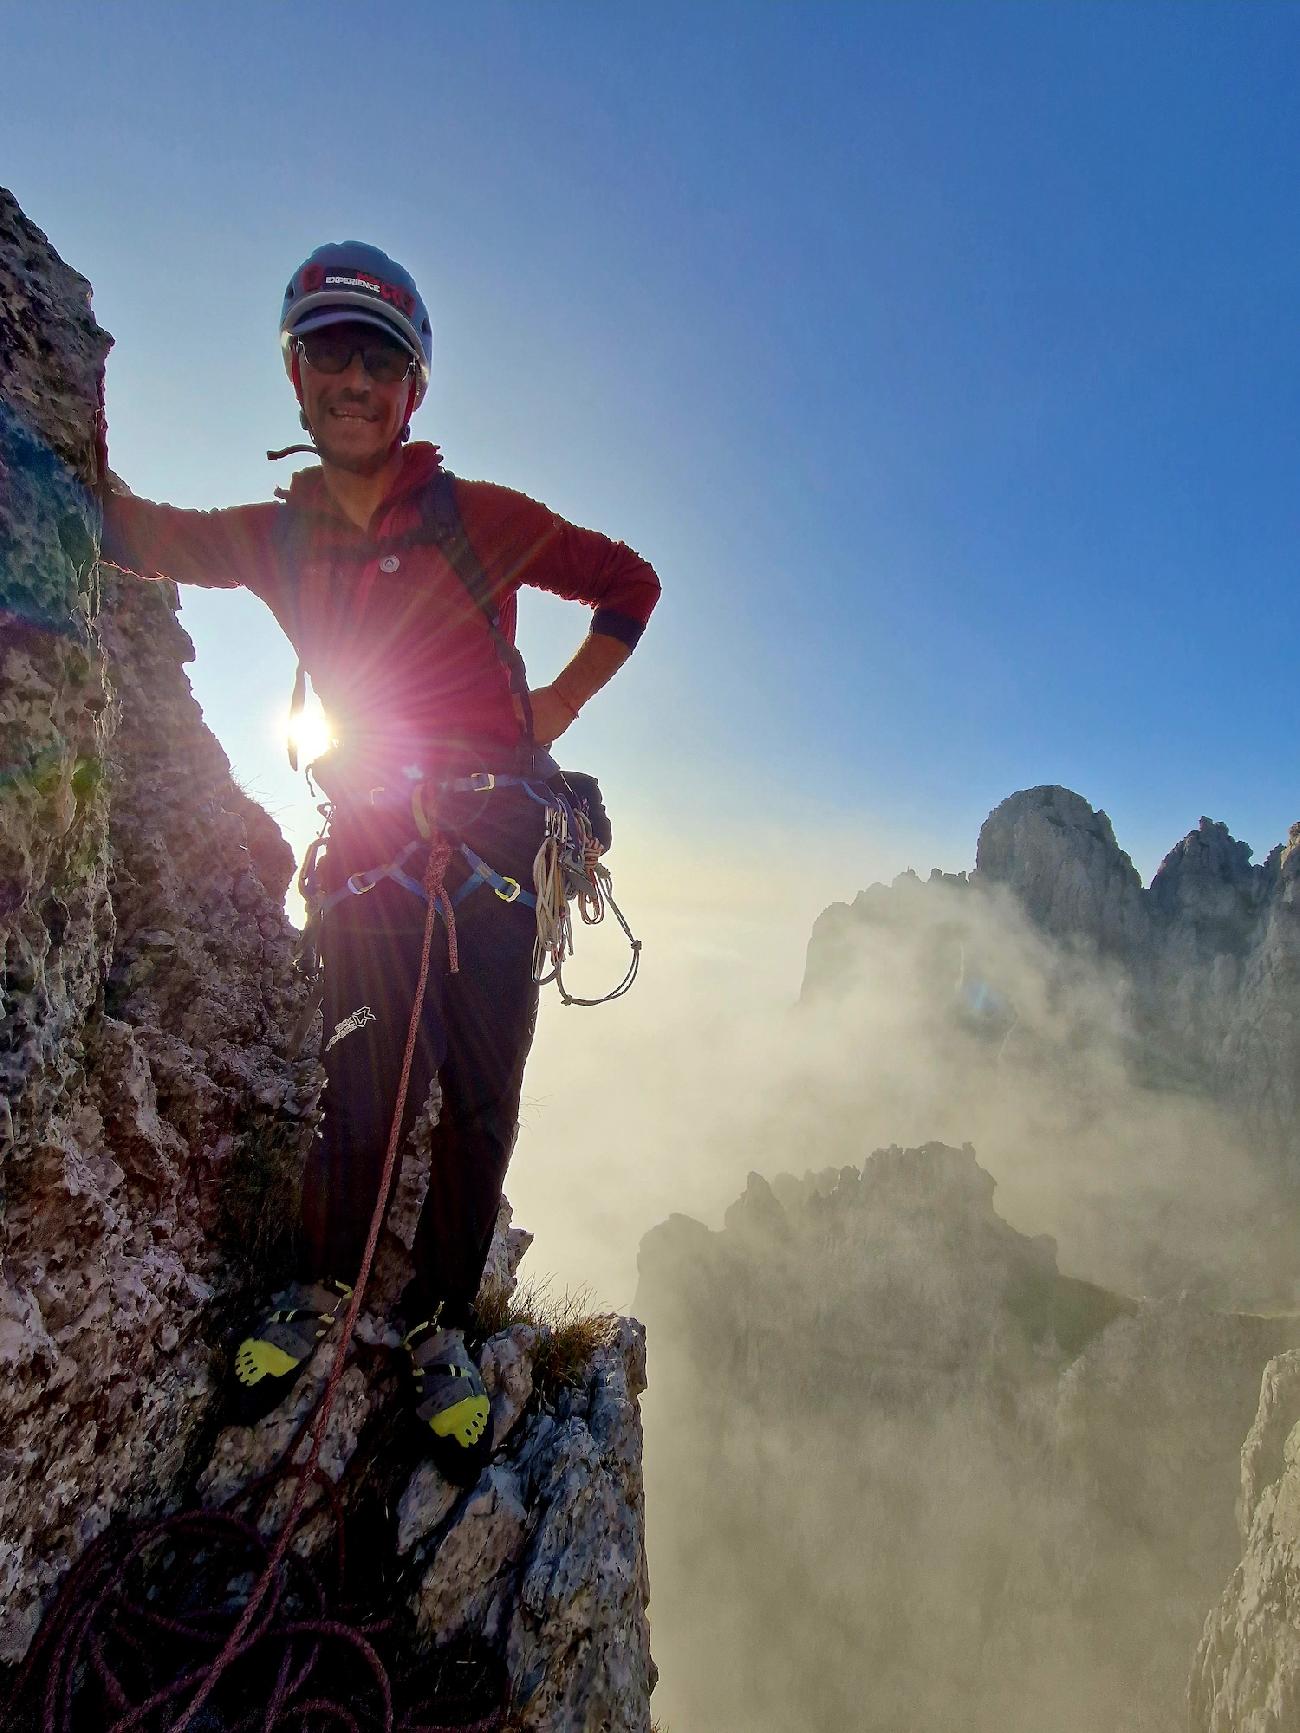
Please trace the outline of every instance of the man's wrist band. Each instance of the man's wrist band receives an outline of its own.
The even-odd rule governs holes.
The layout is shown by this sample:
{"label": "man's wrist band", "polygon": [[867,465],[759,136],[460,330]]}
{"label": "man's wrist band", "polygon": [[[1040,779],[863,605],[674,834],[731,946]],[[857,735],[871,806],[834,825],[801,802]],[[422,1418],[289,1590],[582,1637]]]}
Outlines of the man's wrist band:
{"label": "man's wrist band", "polygon": [[557,684],[553,683],[550,689],[552,693],[571,714],[576,719],[580,712],[580,707],[574,704],[570,698],[563,692]]}

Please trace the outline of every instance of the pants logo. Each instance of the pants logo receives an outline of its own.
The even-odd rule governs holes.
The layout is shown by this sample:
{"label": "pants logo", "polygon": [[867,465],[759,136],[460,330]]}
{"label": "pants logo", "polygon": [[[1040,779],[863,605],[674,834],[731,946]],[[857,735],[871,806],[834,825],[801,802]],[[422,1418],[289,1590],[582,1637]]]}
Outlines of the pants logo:
{"label": "pants logo", "polygon": [[360,1008],[338,1023],[324,1049],[327,1053],[332,1047],[346,1036],[376,1020],[374,1011],[368,1005]]}

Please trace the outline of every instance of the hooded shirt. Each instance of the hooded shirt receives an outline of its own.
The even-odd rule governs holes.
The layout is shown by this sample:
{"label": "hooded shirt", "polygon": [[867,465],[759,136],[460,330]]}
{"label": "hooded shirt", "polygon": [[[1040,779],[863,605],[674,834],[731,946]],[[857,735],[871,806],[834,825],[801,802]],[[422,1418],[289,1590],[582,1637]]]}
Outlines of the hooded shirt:
{"label": "hooded shirt", "polygon": [[[422,526],[421,493],[442,465],[438,447],[418,442],[403,448],[401,473],[363,531],[337,507],[318,467],[297,472],[278,501],[209,511],[185,510],[117,494],[106,499],[102,559],[139,576],[219,588],[246,587],[267,603],[304,664],[345,752],[373,763],[394,762],[415,743],[471,744],[476,751],[519,744],[522,733],[504,664],[479,606],[437,546],[409,540]],[[466,536],[482,568],[503,635],[514,643],[518,588],[526,583],[593,608],[592,630],[635,648],[660,594],[660,583],[652,567],[626,545],[571,523],[519,492],[492,483],[455,479],[453,485]]]}

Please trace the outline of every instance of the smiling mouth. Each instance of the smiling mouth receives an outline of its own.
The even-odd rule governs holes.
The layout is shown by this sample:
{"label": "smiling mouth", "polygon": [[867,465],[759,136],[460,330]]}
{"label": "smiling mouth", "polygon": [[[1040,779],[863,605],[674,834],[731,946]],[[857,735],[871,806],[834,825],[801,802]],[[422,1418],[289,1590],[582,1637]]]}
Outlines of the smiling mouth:
{"label": "smiling mouth", "polygon": [[379,420],[379,416],[356,409],[335,406],[328,411],[331,418],[340,420],[363,423],[373,423]]}

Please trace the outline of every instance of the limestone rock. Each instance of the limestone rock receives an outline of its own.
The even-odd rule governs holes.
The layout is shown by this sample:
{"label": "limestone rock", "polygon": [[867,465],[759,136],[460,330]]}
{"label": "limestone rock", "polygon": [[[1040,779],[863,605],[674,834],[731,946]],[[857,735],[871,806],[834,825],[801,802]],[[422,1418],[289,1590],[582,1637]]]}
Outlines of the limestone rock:
{"label": "limestone rock", "polygon": [[1243,963],[1238,1008],[1225,1034],[1220,1071],[1256,1136],[1274,1142],[1278,1127],[1290,1128],[1293,1140],[1300,1140],[1300,975],[1300,827],[1293,826],[1287,844],[1269,857],[1270,881],[1257,936]]}
{"label": "limestone rock", "polygon": [[646,1613],[649,1591],[643,1524],[642,1431],[637,1398],[645,1388],[645,1331],[634,1320],[622,1319],[610,1344],[596,1353],[582,1397],[571,1413],[524,1446],[520,1458],[533,1499],[541,1504],[542,1516],[532,1527],[507,1640],[508,1666],[516,1690],[516,1714],[521,1733],[546,1733],[561,1727],[580,1733],[649,1733],[648,1699],[658,1676],[651,1657]]}
{"label": "limestone rock", "polygon": [[677,1215],[642,1239],[637,1303],[654,1347],[650,1473],[657,1646],[672,1657],[663,1719],[694,1717],[718,1733],[835,1733],[848,1725],[868,1733],[929,1733],[959,1725],[976,1733],[1181,1733],[1185,1671],[1208,1604],[1236,1557],[1235,1459],[1268,1358],[1300,1340],[1300,1319],[1219,1314],[1189,1299],[1146,1302],[1061,1273],[1051,1239],[1018,1233],[996,1211],[994,1182],[968,1145],[878,1149],[866,1162],[750,1181],[719,1233]]}
{"label": "limestone rock", "polygon": [[801,1001],[829,1053],[840,1056],[855,1031],[861,1056],[856,1075],[846,1056],[811,1073],[800,1100],[809,1132],[830,1151],[842,1125],[864,1119],[949,1137],[977,1135],[1021,1214],[1045,1214],[1031,1184],[1016,1194],[1009,1159],[1028,1157],[1030,1135],[1056,1129],[1062,1168],[1047,1222],[1075,1260],[1112,1283],[1172,1295],[1193,1284],[1233,1306],[1289,1306],[1300,1289],[1300,1219],[1300,908],[1295,891],[1300,855],[1294,839],[1259,865],[1223,825],[1204,818],[1171,852],[1145,890],[1105,815],[1065,788],[1040,787],[1015,794],[995,808],[980,833],[973,876],[903,874],[823,913],[813,928]]}
{"label": "limestone rock", "polygon": [[403,1557],[438,1528],[456,1503],[457,1489],[441,1475],[432,1463],[425,1463],[416,1469],[403,1491],[398,1506],[398,1527],[396,1550]]}
{"label": "limestone rock", "polygon": [[17,1659],[30,1641],[44,1597],[85,1541],[115,1517],[163,1507],[183,1482],[213,1394],[221,1306],[242,1290],[256,1263],[258,1215],[300,1150],[316,1078],[286,1054],[284,1032],[300,999],[282,903],[292,859],[270,820],[237,792],[179,667],[190,651],[167,586],[117,586],[96,569],[97,506],[85,490],[107,337],[94,326],[86,285],[0,192],[0,608],[0,756],[13,769],[0,786],[0,940],[4,949],[0,1059],[5,1104],[0,1289],[10,1373],[0,1389],[0,1540],[11,1563],[0,1597],[0,1658]]}
{"label": "limestone rock", "polygon": [[486,1389],[491,1399],[494,1448],[503,1445],[519,1419],[533,1393],[534,1383],[533,1360],[539,1340],[539,1332],[529,1324],[518,1324],[492,1338],[486,1343],[481,1367]]}
{"label": "limestone rock", "polygon": [[1193,1733],[1281,1733],[1300,1722],[1300,1633],[1293,1613],[1300,1593],[1300,1353],[1290,1351],[1270,1363],[1263,1376],[1258,1413],[1242,1453],[1242,1499],[1240,1510],[1245,1552],[1206,1623],[1188,1687],[1188,1725]]}
{"label": "limestone rock", "polygon": [[468,1496],[454,1524],[442,1538],[418,1588],[419,1622],[428,1637],[454,1641],[472,1626],[495,1638],[508,1592],[502,1577],[517,1563],[524,1544],[527,1520],[519,1476],[504,1465],[493,1465]]}
{"label": "limestone rock", "polygon": [[1012,795],[994,810],[981,830],[976,855],[976,877],[1008,888],[1038,926],[1055,938],[1081,941],[1121,955],[1144,941],[1146,924],[1141,881],[1129,857],[1118,847],[1109,818],[1068,789],[1043,786]]}

